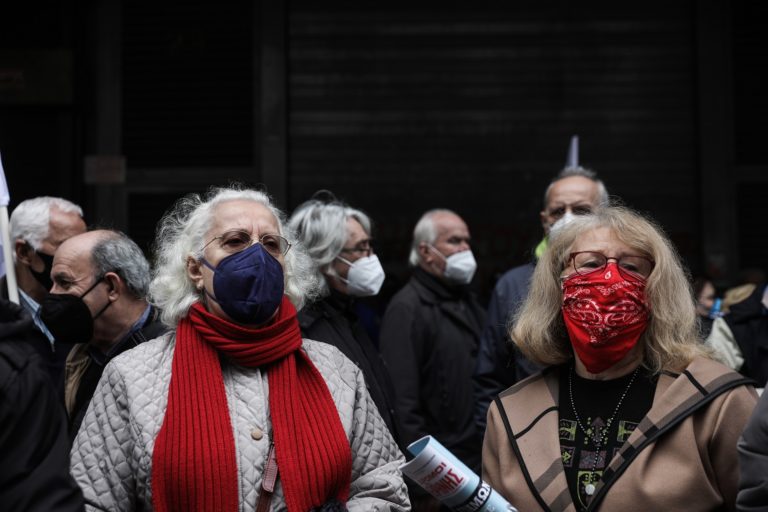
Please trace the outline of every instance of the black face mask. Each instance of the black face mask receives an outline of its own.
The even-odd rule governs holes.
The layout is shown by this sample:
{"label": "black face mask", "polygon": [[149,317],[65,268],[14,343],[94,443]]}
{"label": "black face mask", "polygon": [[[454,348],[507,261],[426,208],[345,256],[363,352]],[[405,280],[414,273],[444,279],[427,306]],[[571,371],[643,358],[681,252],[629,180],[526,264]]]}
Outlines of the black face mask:
{"label": "black face mask", "polygon": [[93,338],[94,320],[100,316],[109,306],[113,302],[109,301],[93,318],[89,309],[83,298],[104,279],[103,275],[95,281],[93,285],[80,296],[69,294],[56,294],[48,293],[41,305],[40,317],[57,342],[70,343],[87,343]]}
{"label": "black face mask", "polygon": [[49,292],[53,285],[53,283],[50,276],[54,257],[36,250],[35,252],[44,264],[43,272],[38,272],[30,267],[30,271],[35,279]]}

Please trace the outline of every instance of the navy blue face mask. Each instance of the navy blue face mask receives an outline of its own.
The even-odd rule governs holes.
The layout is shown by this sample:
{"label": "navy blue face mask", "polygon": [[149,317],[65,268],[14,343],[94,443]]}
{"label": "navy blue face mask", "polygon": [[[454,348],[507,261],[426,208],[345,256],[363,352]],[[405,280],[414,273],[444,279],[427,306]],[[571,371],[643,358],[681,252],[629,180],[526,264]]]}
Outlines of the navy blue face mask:
{"label": "navy blue face mask", "polygon": [[212,300],[216,301],[224,312],[235,321],[244,324],[262,324],[271,318],[281,304],[284,291],[284,274],[280,262],[268,253],[259,242],[242,251],[223,258],[215,268],[203,258],[202,263],[214,272],[213,285],[213,295],[206,290],[204,291]]}

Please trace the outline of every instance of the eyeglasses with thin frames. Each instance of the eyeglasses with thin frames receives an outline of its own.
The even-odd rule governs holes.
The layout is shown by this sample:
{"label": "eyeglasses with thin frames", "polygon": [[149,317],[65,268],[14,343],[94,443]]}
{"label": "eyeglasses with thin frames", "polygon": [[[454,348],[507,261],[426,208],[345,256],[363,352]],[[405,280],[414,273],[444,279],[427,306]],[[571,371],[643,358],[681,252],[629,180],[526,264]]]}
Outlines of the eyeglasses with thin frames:
{"label": "eyeglasses with thin frames", "polygon": [[609,258],[600,252],[592,251],[581,251],[571,253],[569,257],[569,262],[573,264],[573,268],[578,275],[586,275],[599,270],[603,270],[607,267],[608,261],[612,260],[617,262],[617,266],[621,275],[626,278],[639,279],[646,280],[650,275],[655,265],[654,261],[648,257],[636,255],[624,255],[617,258]]}
{"label": "eyeglasses with thin frames", "polygon": [[362,240],[353,247],[347,248],[342,248],[340,252],[348,254],[353,254],[366,256],[370,256],[373,250],[372,243],[373,245],[373,239],[368,239]]}
{"label": "eyeglasses with thin frames", "polygon": [[255,239],[248,232],[240,230],[231,230],[213,238],[203,246],[203,250],[217,240],[220,248],[224,251],[230,254],[234,254],[243,251],[255,243],[260,243],[268,253],[275,257],[284,256],[288,251],[292,245],[288,240],[280,235],[267,233],[262,235]]}

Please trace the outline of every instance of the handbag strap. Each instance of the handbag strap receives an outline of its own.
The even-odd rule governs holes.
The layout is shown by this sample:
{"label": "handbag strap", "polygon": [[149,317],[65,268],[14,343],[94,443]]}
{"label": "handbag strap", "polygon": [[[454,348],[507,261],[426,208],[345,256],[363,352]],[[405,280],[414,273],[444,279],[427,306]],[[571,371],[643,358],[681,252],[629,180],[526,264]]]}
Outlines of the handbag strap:
{"label": "handbag strap", "polygon": [[257,503],[256,512],[269,512],[270,506],[274,492],[278,474],[278,469],[274,444],[273,442],[270,446],[264,471],[261,484],[261,492]]}
{"label": "handbag strap", "polygon": [[495,405],[496,404],[501,418],[511,447],[517,459],[520,469],[523,474],[525,480],[534,497],[543,510],[547,512],[551,511],[550,507],[543,499],[535,485],[535,484],[529,473],[516,440],[516,437],[511,427],[507,413],[503,405],[499,395],[494,398]]}

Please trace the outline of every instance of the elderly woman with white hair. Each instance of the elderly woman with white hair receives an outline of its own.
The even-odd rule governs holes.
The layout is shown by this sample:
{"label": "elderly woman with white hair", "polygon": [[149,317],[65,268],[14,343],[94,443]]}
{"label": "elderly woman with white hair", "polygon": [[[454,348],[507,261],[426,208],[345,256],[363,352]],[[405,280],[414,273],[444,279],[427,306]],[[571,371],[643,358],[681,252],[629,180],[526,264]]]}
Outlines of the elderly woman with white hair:
{"label": "elderly woman with white hair", "polygon": [[157,233],[157,266],[150,289],[154,303],[163,310],[162,318],[174,331],[115,358],[106,368],[72,449],[72,472],[91,510],[226,511],[409,510],[409,503],[399,466],[404,460],[366,390],[362,372],[332,346],[301,338],[296,311],[317,288],[305,255],[290,243],[292,236],[281,214],[261,191],[230,189],[213,189],[205,199],[192,195],[180,201],[162,220]]}
{"label": "elderly woman with white hair", "polygon": [[756,395],[750,381],[711,359],[699,340],[693,296],[687,277],[669,240],[652,223],[626,208],[610,207],[574,220],[551,239],[535,270],[529,295],[517,317],[511,336],[524,355],[547,369],[503,391],[491,406],[483,450],[484,479],[521,511],[558,510],[565,511],[734,510],[738,485],[737,440],[755,404]]}
{"label": "elderly woman with white hair", "polygon": [[314,198],[300,205],[294,212],[289,221],[290,226],[311,258],[315,275],[321,284],[319,298],[303,308],[299,314],[299,321],[303,335],[308,338],[328,343],[338,348],[362,370],[368,389],[381,415],[394,438],[398,440],[394,408],[394,393],[389,373],[378,350],[372,341],[358,314],[358,298],[377,295],[386,275],[372,247],[371,221],[365,213],[338,201],[332,195],[322,200],[319,192]]}

